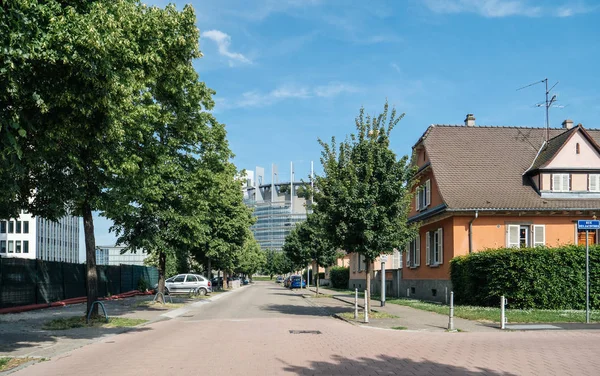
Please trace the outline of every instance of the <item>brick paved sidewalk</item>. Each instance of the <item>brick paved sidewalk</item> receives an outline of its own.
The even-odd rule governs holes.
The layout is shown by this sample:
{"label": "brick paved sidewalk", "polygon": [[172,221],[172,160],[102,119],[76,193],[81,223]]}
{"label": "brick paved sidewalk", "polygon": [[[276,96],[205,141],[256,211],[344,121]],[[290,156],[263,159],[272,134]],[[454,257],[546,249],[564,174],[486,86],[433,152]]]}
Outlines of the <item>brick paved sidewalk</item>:
{"label": "brick paved sidewalk", "polygon": [[[442,332],[447,330],[449,318],[448,316],[394,304],[387,303],[384,307],[380,307],[379,300],[372,299],[373,310],[387,313],[399,317],[392,319],[370,319],[369,326],[372,327],[389,328],[394,327],[406,327],[406,330]],[[491,323],[487,324],[455,317],[454,320],[454,325],[456,329],[469,332],[486,332],[499,331],[498,324]],[[347,305],[353,312],[354,296],[341,292],[319,287],[319,293],[332,296],[337,301],[343,305]],[[364,298],[359,297],[359,321],[362,321],[364,310]],[[325,300],[327,298],[314,298],[313,300],[331,306],[332,303]],[[315,293],[315,288],[310,286],[309,290]]]}

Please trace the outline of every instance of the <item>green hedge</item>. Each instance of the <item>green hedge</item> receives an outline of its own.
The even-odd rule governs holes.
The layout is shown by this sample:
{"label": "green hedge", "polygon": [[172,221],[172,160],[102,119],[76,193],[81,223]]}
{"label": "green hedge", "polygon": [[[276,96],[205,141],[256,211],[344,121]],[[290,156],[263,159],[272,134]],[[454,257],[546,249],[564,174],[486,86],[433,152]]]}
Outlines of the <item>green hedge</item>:
{"label": "green hedge", "polygon": [[332,267],[330,271],[330,279],[332,287],[337,288],[344,289],[348,289],[349,279],[349,267]]}
{"label": "green hedge", "polygon": [[[508,300],[508,308],[569,309],[585,309],[585,248],[571,245],[557,248],[548,248],[504,249],[488,250],[452,259],[450,263],[450,271],[456,304],[499,307],[500,296],[504,295]],[[592,308],[600,308],[600,246],[590,246],[590,304]]]}

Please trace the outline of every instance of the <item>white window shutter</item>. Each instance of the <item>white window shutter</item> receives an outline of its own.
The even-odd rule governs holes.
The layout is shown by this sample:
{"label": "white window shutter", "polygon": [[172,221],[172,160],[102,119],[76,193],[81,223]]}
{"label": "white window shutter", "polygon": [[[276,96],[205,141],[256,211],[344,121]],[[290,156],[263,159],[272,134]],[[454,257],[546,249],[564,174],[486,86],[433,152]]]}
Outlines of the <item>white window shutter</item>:
{"label": "white window shutter", "polygon": [[562,190],[565,191],[570,191],[570,174],[562,174]]}
{"label": "white window shutter", "polygon": [[534,225],[533,228],[534,229],[533,244],[534,247],[541,246],[545,246],[545,225]]}
{"label": "white window shutter", "polygon": [[426,232],[426,265],[430,265],[431,261],[431,251],[430,236],[430,232]]}
{"label": "white window shutter", "polygon": [[407,253],[406,260],[406,267],[410,267],[411,255],[411,245],[412,241],[408,243],[407,242],[406,255]]}
{"label": "white window shutter", "polygon": [[439,229],[438,230],[438,262],[439,264],[443,264],[443,229],[441,228]]}
{"label": "white window shutter", "polygon": [[429,206],[431,201],[431,181],[429,180],[427,180],[425,185],[426,187],[426,206]]}
{"label": "white window shutter", "polygon": [[507,225],[507,247],[514,247],[519,248],[520,244],[519,240],[519,234],[520,226],[518,225]]}
{"label": "white window shutter", "polygon": [[600,191],[600,175],[598,174],[590,174],[588,179],[589,181],[589,185],[588,190],[591,192],[596,192]]}
{"label": "white window shutter", "polygon": [[560,174],[552,174],[552,191],[561,191],[562,189],[562,179]]}
{"label": "white window shutter", "polygon": [[415,194],[415,210],[418,211],[420,210],[420,190],[421,189],[417,188]]}
{"label": "white window shutter", "polygon": [[420,235],[418,235],[416,239],[416,243],[415,260],[415,266],[420,266],[420,261],[421,257],[420,246],[421,242],[420,239]]}

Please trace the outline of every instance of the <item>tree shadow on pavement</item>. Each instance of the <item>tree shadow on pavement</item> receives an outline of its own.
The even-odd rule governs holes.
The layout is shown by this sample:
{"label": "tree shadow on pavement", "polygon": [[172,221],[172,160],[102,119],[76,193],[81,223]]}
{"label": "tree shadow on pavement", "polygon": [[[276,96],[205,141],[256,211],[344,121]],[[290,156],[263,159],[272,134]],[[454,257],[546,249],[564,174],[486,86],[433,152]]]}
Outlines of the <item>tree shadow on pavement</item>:
{"label": "tree shadow on pavement", "polygon": [[332,357],[332,362],[322,361],[312,361],[309,367],[291,365],[280,360],[287,365],[282,370],[300,375],[379,375],[425,375],[429,376],[434,375],[479,376],[485,375],[498,376],[512,376],[516,374],[505,372],[500,372],[485,368],[477,367],[475,371],[463,367],[432,362],[427,360],[418,362],[411,359],[394,357],[381,355],[376,358],[367,358],[351,359],[337,355]]}
{"label": "tree shadow on pavement", "polygon": [[343,307],[327,307],[307,306],[303,305],[281,304],[269,304],[261,307],[262,310],[269,311],[278,312],[284,314],[290,315],[311,316],[318,316],[322,317],[331,316],[334,314],[345,312],[349,312],[349,308]]}

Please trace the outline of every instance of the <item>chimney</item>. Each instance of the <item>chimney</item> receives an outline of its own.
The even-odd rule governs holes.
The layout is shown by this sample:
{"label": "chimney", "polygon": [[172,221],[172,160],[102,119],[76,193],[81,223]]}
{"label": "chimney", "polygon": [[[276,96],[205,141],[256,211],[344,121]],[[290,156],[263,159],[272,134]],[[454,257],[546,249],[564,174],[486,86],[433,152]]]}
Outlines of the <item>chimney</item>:
{"label": "chimney", "polygon": [[467,114],[465,120],[464,119],[465,125],[465,126],[469,126],[471,127],[475,126],[475,120],[476,120],[473,114]]}
{"label": "chimney", "polygon": [[564,120],[562,124],[563,128],[568,129],[574,128],[573,127],[573,120],[567,119],[568,120]]}

